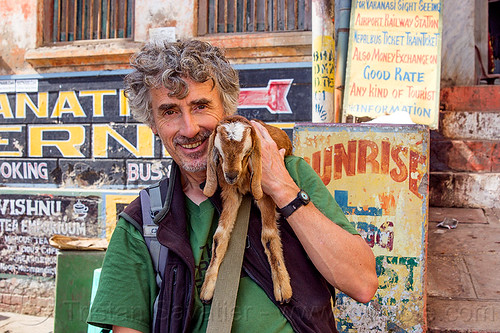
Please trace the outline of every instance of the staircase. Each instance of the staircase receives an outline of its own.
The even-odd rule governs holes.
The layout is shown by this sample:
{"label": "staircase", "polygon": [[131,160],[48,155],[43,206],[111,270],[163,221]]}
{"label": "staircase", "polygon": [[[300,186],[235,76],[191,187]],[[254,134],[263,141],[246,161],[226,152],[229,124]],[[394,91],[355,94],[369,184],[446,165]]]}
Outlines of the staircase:
{"label": "staircase", "polygon": [[431,131],[430,182],[430,206],[441,207],[500,208],[500,85],[481,85],[477,86],[443,88],[441,92],[441,108],[439,130]]}

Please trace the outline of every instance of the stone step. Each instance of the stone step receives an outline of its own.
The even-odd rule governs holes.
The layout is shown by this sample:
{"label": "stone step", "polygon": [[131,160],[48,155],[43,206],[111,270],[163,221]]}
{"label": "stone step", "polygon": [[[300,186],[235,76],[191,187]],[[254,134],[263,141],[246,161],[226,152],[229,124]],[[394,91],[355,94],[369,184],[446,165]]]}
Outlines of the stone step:
{"label": "stone step", "polygon": [[440,121],[438,133],[445,139],[476,140],[500,140],[500,85],[451,87],[441,89],[440,98],[441,109],[440,116]]}
{"label": "stone step", "polygon": [[500,173],[469,173],[447,172],[431,172],[429,183],[429,205],[439,207],[460,207],[483,208],[500,208]]}
{"label": "stone step", "polygon": [[447,111],[479,111],[483,112],[500,111],[500,85],[479,85],[477,86],[459,86],[442,88],[440,92],[440,99],[441,109]]}
{"label": "stone step", "polygon": [[[474,140],[500,140],[500,111],[445,111],[440,113],[440,134],[447,138],[453,139]],[[498,98],[500,100],[500,94]]]}
{"label": "stone step", "polygon": [[500,172],[500,140],[470,140],[448,139],[435,132],[431,133],[430,156],[430,172],[463,172],[486,173],[490,172],[495,173]]}
{"label": "stone step", "polygon": [[469,140],[449,139],[434,130],[431,134],[430,153],[430,162],[429,201],[431,205],[441,207],[463,207],[500,208],[500,140],[485,140],[473,139]]}
{"label": "stone step", "polygon": [[451,87],[442,89],[440,99],[441,107],[439,129],[431,132],[430,153],[430,160],[429,201],[431,206],[451,207],[500,208],[500,200],[500,85],[490,86]]}

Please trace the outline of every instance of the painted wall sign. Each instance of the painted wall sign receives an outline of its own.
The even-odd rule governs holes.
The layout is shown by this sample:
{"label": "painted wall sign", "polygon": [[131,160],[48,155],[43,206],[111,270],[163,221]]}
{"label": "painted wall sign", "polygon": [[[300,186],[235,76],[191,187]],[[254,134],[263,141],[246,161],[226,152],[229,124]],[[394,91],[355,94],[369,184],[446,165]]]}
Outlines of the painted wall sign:
{"label": "painted wall sign", "polygon": [[[245,66],[238,66],[235,68],[239,71],[241,90],[243,94],[240,98],[241,107],[238,109],[238,113],[250,119],[255,118],[260,119],[266,122],[285,123],[292,123],[312,120],[311,107],[312,109],[311,82],[312,72],[310,63],[305,63],[298,66],[279,67],[275,66],[266,67],[265,65],[249,67]],[[259,103],[252,102],[248,104],[246,96],[251,95],[253,100],[259,98]],[[263,95],[267,97],[258,97]]]}
{"label": "painted wall sign", "polygon": [[2,258],[0,265],[0,273],[9,274],[55,277],[55,271],[57,250],[51,247],[48,240],[52,235],[57,234],[70,236],[97,237],[98,213],[99,200],[95,197],[90,196],[82,197],[23,194],[0,194],[0,251]]}
{"label": "painted wall sign", "polygon": [[[105,75],[64,75],[60,77],[48,76],[44,78],[16,80],[0,80],[0,184],[2,188],[0,195],[0,253],[3,258],[0,263],[0,274],[45,276],[53,277],[55,273],[56,251],[48,245],[48,239],[54,234],[90,237],[110,237],[115,225],[118,213],[137,196],[137,189],[159,181],[170,171],[171,158],[148,127],[135,121],[131,116],[123,90],[123,72],[112,73]],[[258,118],[284,128],[290,135],[295,121],[311,121],[311,71],[310,64],[285,68],[258,68],[245,66],[238,68],[241,80],[242,93],[240,113],[250,118]]]}
{"label": "painted wall sign", "polygon": [[[313,119],[314,122],[334,122],[330,114],[333,107],[334,101],[335,75],[335,41],[331,36],[327,35],[329,33],[326,27],[318,30],[322,33],[313,39],[313,96],[314,100]],[[313,20],[313,24],[315,24],[317,20]]]}
{"label": "painted wall sign", "polygon": [[[123,89],[123,74],[112,75],[50,78],[18,80],[0,80],[0,184],[23,186],[34,184],[63,187],[88,186],[132,188],[153,183],[162,178],[170,164],[169,156],[147,125],[138,123],[132,118]],[[308,63],[301,67],[260,69],[251,67],[239,69],[242,89],[239,113],[250,118],[258,118],[269,122],[286,123],[311,120],[310,104],[311,69]],[[25,87],[20,90],[15,86]]]}
{"label": "painted wall sign", "polygon": [[442,9],[440,0],[417,1],[413,0],[392,0],[378,1],[354,0],[352,4],[350,37],[347,64],[347,75],[344,102],[344,112],[349,115],[374,118],[399,111],[407,112],[415,123],[428,125],[435,130],[438,126],[441,52]]}
{"label": "painted wall sign", "polygon": [[294,154],[304,157],[322,179],[350,221],[358,230],[375,254],[379,288],[374,298],[367,304],[358,303],[343,293],[337,293],[335,312],[337,328],[340,332],[425,332],[425,282],[428,192],[427,179],[429,163],[429,131],[424,125],[398,125],[337,124],[323,125],[297,124],[294,130]]}
{"label": "painted wall sign", "polygon": [[57,250],[49,245],[49,238],[55,234],[80,237],[110,237],[116,223],[117,216],[138,194],[137,190],[113,192],[98,190],[91,190],[39,189],[6,188],[2,189],[0,196],[0,254],[2,258],[0,262],[0,274],[54,277],[56,272]]}
{"label": "painted wall sign", "polygon": [[265,88],[242,88],[240,91],[238,109],[251,108],[266,108],[270,113],[275,114],[280,113],[291,114],[292,111],[288,102],[287,96],[293,81],[293,79],[287,79],[283,80],[270,80]]}

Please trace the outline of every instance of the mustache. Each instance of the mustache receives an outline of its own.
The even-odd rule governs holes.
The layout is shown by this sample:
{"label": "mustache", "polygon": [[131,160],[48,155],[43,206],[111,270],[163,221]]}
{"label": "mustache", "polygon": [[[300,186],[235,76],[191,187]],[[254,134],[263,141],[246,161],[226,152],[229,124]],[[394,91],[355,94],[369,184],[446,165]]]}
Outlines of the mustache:
{"label": "mustache", "polygon": [[185,144],[189,144],[201,141],[203,141],[209,138],[212,132],[212,131],[204,129],[204,130],[200,132],[194,137],[188,137],[180,135],[176,136],[173,140],[174,144],[184,145]]}

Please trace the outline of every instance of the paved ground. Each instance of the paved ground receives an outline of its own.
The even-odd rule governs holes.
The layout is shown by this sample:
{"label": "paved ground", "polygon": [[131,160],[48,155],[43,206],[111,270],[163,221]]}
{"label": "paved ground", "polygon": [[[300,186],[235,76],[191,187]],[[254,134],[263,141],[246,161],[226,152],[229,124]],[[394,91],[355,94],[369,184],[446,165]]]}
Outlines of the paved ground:
{"label": "paved ground", "polygon": [[[500,209],[468,209],[430,208],[428,241],[427,294],[428,327],[430,332],[500,332]],[[0,333],[53,333],[54,319],[0,312]],[[436,227],[438,223],[446,217],[458,219],[458,225],[456,229],[445,229]]]}
{"label": "paved ground", "polygon": [[53,332],[54,321],[52,317],[39,317],[10,313],[0,312],[0,333],[49,333]]}
{"label": "paved ground", "polygon": [[[427,304],[428,318],[428,326],[431,332],[500,332],[500,209],[490,209],[484,211],[480,209],[455,209],[431,208],[429,217],[428,276],[428,300]],[[444,229],[436,227],[438,221],[442,221],[445,217],[456,218],[459,222],[456,229]]]}

